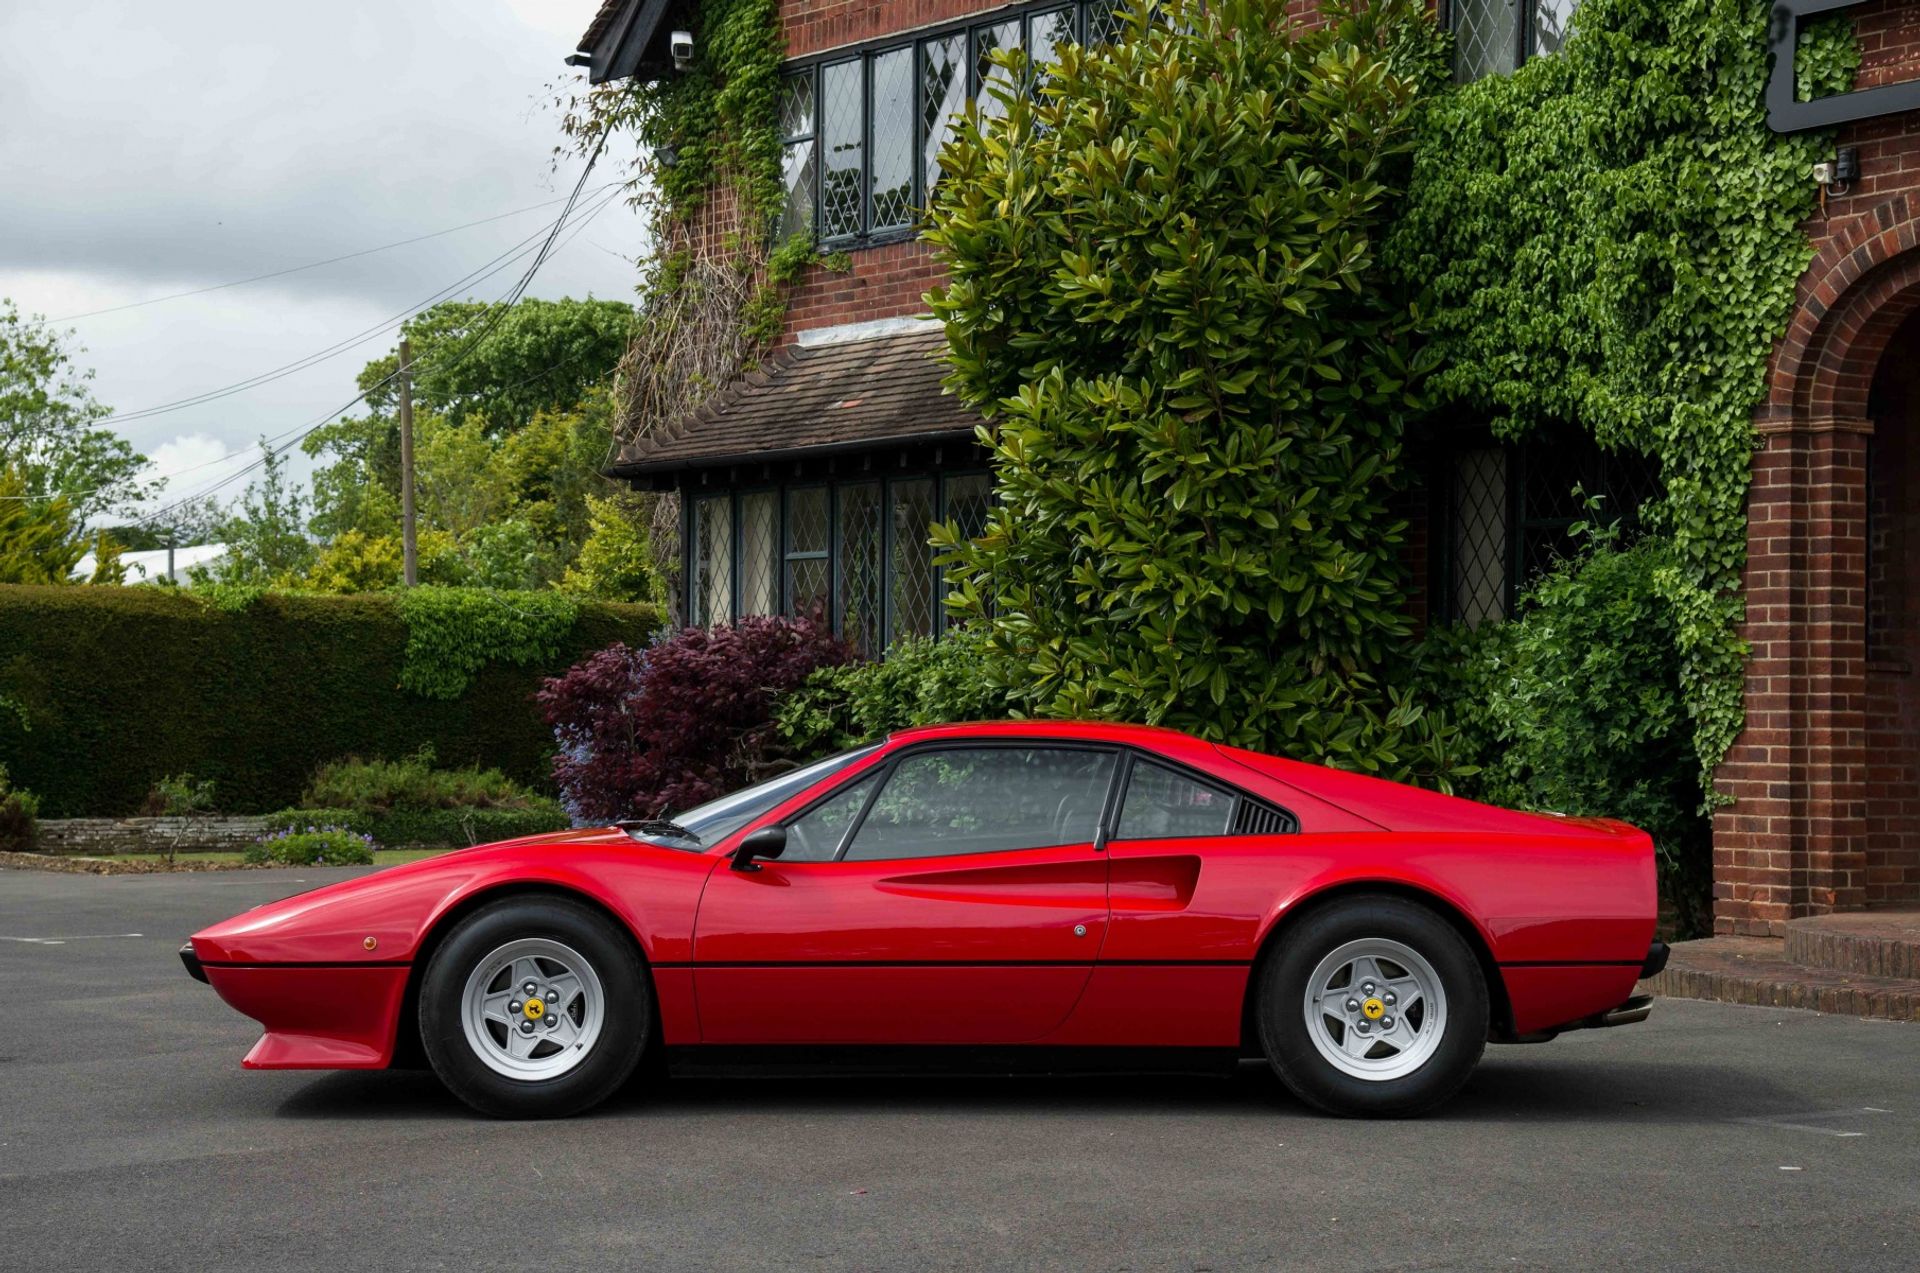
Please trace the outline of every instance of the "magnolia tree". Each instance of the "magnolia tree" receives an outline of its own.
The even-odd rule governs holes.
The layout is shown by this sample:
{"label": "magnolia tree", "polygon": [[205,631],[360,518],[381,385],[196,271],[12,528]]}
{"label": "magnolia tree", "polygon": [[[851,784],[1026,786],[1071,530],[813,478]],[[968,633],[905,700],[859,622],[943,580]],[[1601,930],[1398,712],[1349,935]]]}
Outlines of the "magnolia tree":
{"label": "magnolia tree", "polygon": [[1385,291],[1375,254],[1404,177],[1411,113],[1435,66],[1432,27],[1417,0],[1330,7],[1324,29],[1290,29],[1285,0],[1177,0],[1135,9],[1126,38],[1037,70],[1010,63],[998,111],[967,122],[944,152],[929,233],[950,273],[931,301],[950,338],[951,388],[988,415],[999,498],[984,535],[969,543],[941,530],[960,581],[950,605],[991,619],[998,664],[1017,703],[1041,715],[1140,720],[1363,769],[1446,778],[1446,736],[1410,697],[1390,689],[1411,646],[1398,515],[1403,425],[1419,405],[1418,314]]}

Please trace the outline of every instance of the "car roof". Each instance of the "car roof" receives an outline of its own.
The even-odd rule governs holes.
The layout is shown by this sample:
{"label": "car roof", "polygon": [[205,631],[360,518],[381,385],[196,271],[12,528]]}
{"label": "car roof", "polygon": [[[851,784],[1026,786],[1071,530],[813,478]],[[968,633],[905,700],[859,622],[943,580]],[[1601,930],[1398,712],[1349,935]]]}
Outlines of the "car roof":
{"label": "car roof", "polygon": [[1191,744],[1203,742],[1191,735],[1163,727],[1109,722],[1066,720],[1004,720],[920,726],[895,731],[888,736],[889,741],[898,743],[955,738],[1016,738],[1029,737],[1131,744],[1148,747],[1175,742]]}

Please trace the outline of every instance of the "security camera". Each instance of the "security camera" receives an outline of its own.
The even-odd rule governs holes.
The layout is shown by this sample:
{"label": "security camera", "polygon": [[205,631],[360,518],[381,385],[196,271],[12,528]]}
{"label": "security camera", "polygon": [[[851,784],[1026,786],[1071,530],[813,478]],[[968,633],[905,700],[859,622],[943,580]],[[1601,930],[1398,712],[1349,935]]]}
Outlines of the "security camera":
{"label": "security camera", "polygon": [[670,34],[669,47],[676,71],[685,71],[691,68],[694,52],[694,38],[691,32],[677,29]]}

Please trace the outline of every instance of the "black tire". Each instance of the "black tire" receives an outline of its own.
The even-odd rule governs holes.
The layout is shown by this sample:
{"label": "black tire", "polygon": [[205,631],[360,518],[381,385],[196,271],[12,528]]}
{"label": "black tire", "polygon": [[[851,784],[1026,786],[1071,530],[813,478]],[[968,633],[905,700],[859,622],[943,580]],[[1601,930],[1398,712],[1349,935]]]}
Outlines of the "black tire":
{"label": "black tire", "polygon": [[[1452,1097],[1468,1080],[1484,1049],[1488,1028],[1489,996],[1481,965],[1469,945],[1448,921],[1426,907],[1398,897],[1377,895],[1342,898],[1312,911],[1280,937],[1280,945],[1265,962],[1257,989],[1256,1018],[1265,1055],[1278,1076],[1294,1094],[1318,1109],[1343,1116],[1404,1117],[1425,1113]],[[1321,1054],[1310,1034],[1304,1004],[1310,978],[1321,961],[1350,942],[1380,938],[1403,944],[1426,960],[1438,978],[1447,1003],[1440,1041],[1417,1068],[1401,1076],[1383,1079],[1359,1078],[1342,1070]]]}
{"label": "black tire", "polygon": [[[479,1113],[502,1118],[566,1117],[596,1106],[629,1079],[651,1041],[654,1008],[651,982],[632,936],[595,909],[561,897],[527,894],[490,903],[461,920],[434,952],[420,986],[419,1009],[421,1037],[430,1066],[452,1092]],[[528,937],[558,942],[582,956],[599,979],[605,999],[600,1029],[586,1056],[563,1074],[543,1079],[515,1078],[494,1070],[476,1051],[463,1028],[462,1003],[468,979],[484,959],[507,944]]]}

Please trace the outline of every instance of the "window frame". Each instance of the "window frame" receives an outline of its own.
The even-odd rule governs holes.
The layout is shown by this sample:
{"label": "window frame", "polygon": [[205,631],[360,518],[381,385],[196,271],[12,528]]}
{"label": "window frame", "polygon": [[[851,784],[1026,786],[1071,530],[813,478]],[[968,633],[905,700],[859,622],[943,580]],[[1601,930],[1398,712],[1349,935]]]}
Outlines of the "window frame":
{"label": "window frame", "polygon": [[[745,506],[747,496],[771,493],[777,495],[775,541],[779,616],[796,614],[793,586],[794,564],[805,561],[826,562],[826,619],[834,632],[841,635],[844,621],[840,596],[846,566],[841,528],[842,487],[874,482],[880,488],[879,585],[881,611],[877,629],[884,649],[901,638],[894,592],[893,555],[899,540],[891,515],[896,487],[921,482],[932,483],[931,522],[952,520],[948,486],[953,479],[986,478],[988,498],[992,497],[992,469],[971,462],[964,467],[914,466],[874,473],[858,472],[689,488],[683,495],[681,603],[690,622],[699,622],[702,576],[699,570],[701,505],[707,500],[727,499],[731,525],[729,611],[735,620],[748,616],[744,609],[746,553]],[[790,528],[793,495],[810,489],[826,492],[827,539],[823,550],[795,551]],[[926,599],[933,625],[929,637],[937,640],[949,629],[945,599],[951,593],[948,567],[936,566],[930,570],[931,595]],[[938,555],[929,543],[927,553]]]}
{"label": "window frame", "polygon": [[[907,241],[918,238],[930,188],[924,154],[930,131],[925,118],[927,103],[924,69],[927,46],[964,35],[967,85],[963,103],[977,100],[980,89],[978,31],[1002,25],[1016,25],[1021,49],[1029,48],[1034,17],[1064,9],[1070,10],[1071,40],[1084,45],[1088,37],[1090,13],[1105,0],[1025,0],[983,13],[977,12],[905,33],[893,33],[802,55],[781,64],[781,78],[811,76],[813,81],[815,178],[812,193],[813,229],[818,246],[831,250],[846,250]],[[910,51],[911,139],[910,215],[905,225],[875,228],[872,223],[873,59],[903,50]],[[826,108],[822,78],[825,67],[856,60],[860,62],[861,189],[859,227],[855,232],[826,235],[824,222]],[[778,228],[783,237],[795,229],[782,225]],[[782,147],[798,139],[782,137]]]}
{"label": "window frame", "polygon": [[[1491,71],[1487,75],[1512,74],[1534,57],[1553,55],[1534,51],[1536,24],[1535,7],[1541,0],[1504,0],[1517,6],[1514,39],[1514,61],[1511,69]],[[1445,31],[1457,35],[1459,14],[1462,8],[1471,3],[1502,3],[1502,0],[1445,0]],[[1456,84],[1474,82],[1459,78],[1459,67],[1456,61],[1450,68]],[[1583,0],[1574,0],[1573,10],[1577,11]]]}
{"label": "window frame", "polygon": [[847,859],[848,853],[878,799],[906,759],[943,752],[993,750],[1035,750],[1083,752],[1113,755],[1115,761],[1088,850],[1091,855],[1105,851],[1108,823],[1120,785],[1117,779],[1128,770],[1129,749],[1121,744],[1106,744],[1091,740],[1007,737],[1003,736],[968,739],[941,739],[908,745],[888,756],[879,768],[880,780],[843,836],[832,862],[915,862],[950,857],[1045,851],[1071,848],[1080,843],[1028,846],[1002,850],[987,850],[974,854],[929,855],[897,858]]}
{"label": "window frame", "polygon": [[[826,866],[841,864],[873,805],[901,763],[907,758],[932,752],[996,748],[1067,750],[1118,754],[1089,852],[1104,853],[1113,845],[1147,843],[1149,839],[1119,840],[1117,833],[1125,796],[1136,763],[1152,764],[1206,786],[1226,792],[1234,801],[1228,817],[1229,831],[1219,836],[1175,837],[1224,841],[1301,834],[1301,821],[1290,808],[1168,756],[1125,743],[1046,736],[1001,736],[969,738],[940,738],[909,744],[854,772],[796,810],[770,824],[786,828],[870,777],[879,778],[828,860],[793,865]],[[1234,830],[1244,804],[1275,812],[1284,821],[1283,831],[1250,833]],[[1002,852],[1032,852],[1069,847],[1056,845]],[[924,861],[924,858],[864,859],[860,861]]]}

